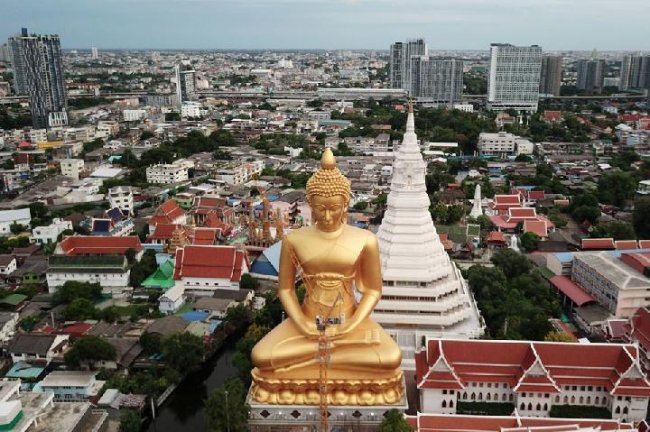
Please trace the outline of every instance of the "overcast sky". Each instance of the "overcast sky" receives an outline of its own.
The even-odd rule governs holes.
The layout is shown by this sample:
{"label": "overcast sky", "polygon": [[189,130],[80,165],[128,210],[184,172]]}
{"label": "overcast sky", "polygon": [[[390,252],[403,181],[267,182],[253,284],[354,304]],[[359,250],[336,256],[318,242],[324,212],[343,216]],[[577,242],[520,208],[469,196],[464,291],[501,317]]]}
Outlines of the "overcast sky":
{"label": "overcast sky", "polygon": [[27,26],[32,33],[59,33],[64,48],[97,48],[222,49],[294,48],[309,49],[362,48],[385,49],[394,41],[423,36],[431,49],[488,49],[490,42],[506,42],[516,44],[539,44],[546,50],[650,50],[650,0],[0,0],[0,41]]}

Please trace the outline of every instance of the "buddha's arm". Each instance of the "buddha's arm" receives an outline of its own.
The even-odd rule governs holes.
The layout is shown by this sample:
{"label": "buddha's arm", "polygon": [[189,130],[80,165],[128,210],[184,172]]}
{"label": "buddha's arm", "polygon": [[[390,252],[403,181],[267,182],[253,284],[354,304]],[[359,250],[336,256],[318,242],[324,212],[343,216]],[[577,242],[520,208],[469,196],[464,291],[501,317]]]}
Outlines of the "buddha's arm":
{"label": "buddha's arm", "polygon": [[292,246],[289,240],[285,239],[282,244],[279,268],[279,277],[278,296],[288,317],[292,319],[301,333],[309,337],[318,337],[315,324],[308,322],[307,318],[302,311],[300,303],[296,295],[295,288],[296,266],[293,259],[293,255]]}
{"label": "buddha's arm", "polygon": [[379,247],[377,239],[374,235],[369,235],[360,257],[356,271],[355,283],[357,288],[362,295],[354,315],[348,319],[342,327],[340,333],[344,334],[354,330],[358,325],[370,317],[371,314],[381,297],[382,286],[381,269],[379,257]]}

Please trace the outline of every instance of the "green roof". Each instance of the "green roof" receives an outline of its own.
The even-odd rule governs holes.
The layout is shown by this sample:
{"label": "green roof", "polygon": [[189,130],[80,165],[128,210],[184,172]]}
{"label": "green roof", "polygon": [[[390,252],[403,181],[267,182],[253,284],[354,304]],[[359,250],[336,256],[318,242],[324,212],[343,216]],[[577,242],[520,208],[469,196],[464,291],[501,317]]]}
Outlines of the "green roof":
{"label": "green roof", "polygon": [[0,300],[0,303],[15,306],[28,299],[28,296],[21,294],[15,294],[15,293],[7,296]]}
{"label": "green roof", "polygon": [[153,288],[160,288],[167,289],[173,287],[175,283],[173,279],[174,270],[174,266],[171,261],[165,261],[155,272],[144,280],[141,285],[144,287]]}

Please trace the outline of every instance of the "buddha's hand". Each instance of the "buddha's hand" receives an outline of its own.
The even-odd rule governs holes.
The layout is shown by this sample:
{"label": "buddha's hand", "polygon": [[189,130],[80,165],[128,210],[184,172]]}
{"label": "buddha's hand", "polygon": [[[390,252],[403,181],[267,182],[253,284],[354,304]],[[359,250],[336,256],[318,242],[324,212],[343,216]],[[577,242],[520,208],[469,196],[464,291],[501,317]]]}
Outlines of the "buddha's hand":
{"label": "buddha's hand", "polygon": [[310,321],[304,320],[299,327],[300,330],[303,335],[309,339],[318,339],[320,335],[315,323]]}

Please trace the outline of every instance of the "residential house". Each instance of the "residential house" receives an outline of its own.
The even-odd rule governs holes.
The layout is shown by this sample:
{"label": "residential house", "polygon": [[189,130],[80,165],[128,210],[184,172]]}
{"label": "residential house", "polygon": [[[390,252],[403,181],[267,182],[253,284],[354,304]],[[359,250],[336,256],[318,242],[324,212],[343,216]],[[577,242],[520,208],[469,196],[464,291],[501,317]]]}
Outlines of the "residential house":
{"label": "residential house", "polygon": [[19,314],[14,312],[0,312],[0,345],[5,348],[7,345],[14,337],[17,324],[18,324]]}
{"label": "residential house", "polygon": [[25,260],[15,271],[8,275],[7,280],[8,285],[13,289],[17,289],[24,285],[44,286],[46,282],[46,275],[48,267],[48,259],[43,256],[35,255],[27,258]]}
{"label": "residential house", "polygon": [[68,345],[69,339],[69,335],[38,334],[34,333],[17,333],[9,343],[7,350],[11,357],[13,363],[20,361],[48,365],[56,356],[61,356]]}
{"label": "residential house", "polygon": [[97,398],[106,381],[101,381],[96,379],[97,372],[87,371],[52,371],[41,381],[34,387],[33,391],[37,393],[42,392],[46,392],[53,393],[56,401],[75,401],[92,399]]}
{"label": "residential house", "polygon": [[182,285],[177,285],[164,292],[158,300],[159,302],[159,308],[160,312],[167,315],[171,315],[175,313],[185,304],[186,300],[185,294],[184,293],[185,289]]}
{"label": "residential house", "polygon": [[24,209],[8,210],[4,210],[0,211],[0,235],[7,235],[11,234],[11,226],[14,224],[18,224],[23,226],[29,228],[31,224],[31,214],[29,208],[22,208]]}
{"label": "residential house", "polygon": [[14,256],[4,254],[6,255],[0,255],[0,278],[6,279],[8,275],[12,273],[16,270],[17,266],[16,260]]}
{"label": "residential house", "polygon": [[30,239],[31,242],[42,245],[55,243],[59,240],[59,236],[66,230],[72,231],[73,227],[72,222],[64,220],[56,217],[49,226],[41,226],[35,227],[32,231],[32,235]]}

